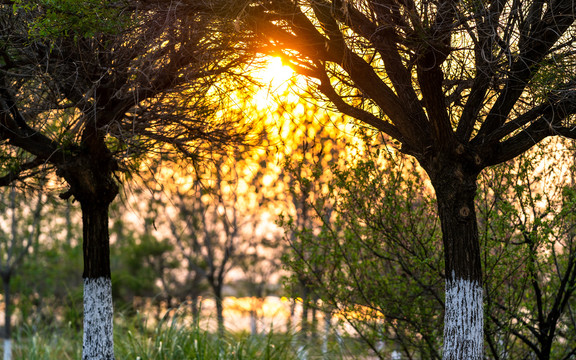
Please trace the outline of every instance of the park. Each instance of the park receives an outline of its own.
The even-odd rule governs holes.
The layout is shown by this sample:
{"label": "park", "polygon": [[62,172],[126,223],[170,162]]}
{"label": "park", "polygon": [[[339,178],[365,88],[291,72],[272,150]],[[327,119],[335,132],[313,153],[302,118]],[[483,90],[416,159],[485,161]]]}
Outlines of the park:
{"label": "park", "polygon": [[0,275],[2,279],[3,359],[72,359],[93,360],[136,359],[431,359],[454,360],[507,359],[569,360],[576,357],[576,94],[576,3],[572,0],[238,0],[106,0],[1,0],[0,5]]}

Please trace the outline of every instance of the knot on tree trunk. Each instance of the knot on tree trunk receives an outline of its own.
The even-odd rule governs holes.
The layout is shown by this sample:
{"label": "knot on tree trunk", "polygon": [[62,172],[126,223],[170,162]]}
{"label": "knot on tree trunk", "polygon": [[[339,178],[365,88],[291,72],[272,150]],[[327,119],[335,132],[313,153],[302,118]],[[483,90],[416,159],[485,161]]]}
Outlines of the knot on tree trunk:
{"label": "knot on tree trunk", "polygon": [[59,196],[64,199],[73,197],[80,202],[85,204],[92,203],[99,203],[108,205],[112,202],[119,192],[119,186],[115,180],[113,175],[117,167],[116,161],[110,155],[103,158],[97,159],[89,155],[78,155],[68,162],[59,166],[57,174],[65,179],[71,188]]}
{"label": "knot on tree trunk", "polygon": [[465,205],[461,207],[459,211],[459,215],[463,218],[467,218],[470,215],[471,211],[469,207]]}

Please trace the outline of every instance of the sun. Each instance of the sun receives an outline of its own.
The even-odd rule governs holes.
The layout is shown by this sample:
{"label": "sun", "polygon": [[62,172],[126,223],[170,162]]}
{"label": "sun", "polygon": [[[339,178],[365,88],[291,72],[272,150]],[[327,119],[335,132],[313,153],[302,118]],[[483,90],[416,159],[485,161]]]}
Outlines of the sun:
{"label": "sun", "polygon": [[254,95],[254,99],[258,110],[266,109],[271,111],[278,106],[277,102],[279,97],[284,101],[296,101],[289,96],[289,88],[296,74],[289,66],[285,65],[279,57],[268,57],[263,64],[263,66],[253,71],[252,77],[260,83],[260,87]]}
{"label": "sun", "polygon": [[268,57],[265,61],[265,65],[254,74],[255,77],[270,88],[277,88],[283,85],[291,78],[295,75],[293,69],[283,63],[282,59],[279,57]]}

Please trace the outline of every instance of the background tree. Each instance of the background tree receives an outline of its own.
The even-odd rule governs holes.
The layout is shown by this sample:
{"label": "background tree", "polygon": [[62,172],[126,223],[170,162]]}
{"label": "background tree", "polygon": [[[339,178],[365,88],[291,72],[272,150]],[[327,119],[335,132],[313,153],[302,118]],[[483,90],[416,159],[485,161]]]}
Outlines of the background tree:
{"label": "background tree", "polygon": [[15,10],[10,2],[1,4],[0,61],[0,139],[4,154],[20,148],[24,153],[23,162],[13,167],[4,177],[16,178],[27,175],[39,167],[54,171],[70,188],[60,195],[64,200],[72,197],[80,203],[83,220],[84,290],[84,335],[83,359],[113,359],[112,307],[109,252],[108,209],[119,190],[120,172],[134,171],[125,160],[156,151],[173,151],[197,159],[207,152],[217,151],[211,144],[230,144],[240,140],[244,132],[240,125],[219,114],[218,118],[211,117],[218,109],[219,102],[213,97],[220,89],[214,86],[215,76],[230,73],[239,60],[231,46],[233,31],[218,34],[219,24],[198,9],[184,9],[169,3],[131,2],[121,6],[108,2],[79,2],[71,0],[60,2],[18,2]]}
{"label": "background tree", "polygon": [[[439,230],[429,189],[419,181],[422,170],[382,144],[378,146],[376,140],[371,140],[368,146],[359,141],[346,146],[328,169],[318,163],[302,164],[312,176],[295,176],[295,187],[303,186],[314,189],[317,198],[307,204],[322,222],[320,229],[300,228],[293,225],[287,228],[300,244],[286,258],[286,263],[294,273],[307,278],[311,288],[322,301],[322,308],[333,313],[348,324],[381,359],[389,358],[393,350],[402,353],[408,358],[439,358],[441,312],[444,304],[441,294],[443,269],[442,257],[438,247]],[[306,253],[299,251],[299,247],[307,249]],[[320,191],[326,185],[329,191]],[[317,268],[325,269],[318,273]]]}
{"label": "background tree", "polygon": [[[4,216],[0,230],[0,275],[3,285],[4,319],[3,337],[4,341],[4,360],[12,360],[11,336],[12,330],[12,315],[13,302],[12,290],[13,286],[12,279],[20,269],[23,262],[36,242],[40,232],[40,222],[42,218],[42,212],[45,199],[42,193],[38,194],[35,203],[31,202],[29,206],[24,205],[27,201],[25,194],[13,185],[7,188],[3,188],[0,194],[0,211]],[[27,194],[30,198],[32,194]]]}
{"label": "background tree", "polygon": [[247,2],[235,16],[237,27],[244,28],[259,45],[260,53],[279,55],[299,73],[309,79],[318,99],[326,100],[337,110],[379,130],[395,141],[404,153],[414,156],[426,171],[434,187],[442,230],[445,259],[446,293],[443,354],[444,359],[480,359],[483,355],[483,303],[481,255],[474,201],[479,173],[485,168],[514,158],[550,135],[574,137],[573,115],[576,111],[575,67],[573,48],[575,10],[573,1],[443,1],[439,2],[419,1],[308,1],[270,0]]}
{"label": "background tree", "polygon": [[[427,186],[419,181],[421,170],[384,146],[373,142],[368,146],[361,146],[355,157],[349,155],[343,159],[345,166],[332,166],[329,174],[323,169],[330,189],[320,200],[308,203],[323,220],[330,213],[337,215],[325,223],[320,234],[311,235],[311,229],[289,228],[308,251],[306,256],[294,250],[287,263],[295,273],[310,279],[311,288],[317,291],[324,305],[342,310],[338,314],[352,326],[379,356],[388,359],[392,350],[401,352],[408,358],[440,358],[438,326],[442,319],[438,316],[444,306],[441,291],[443,265],[438,243],[439,229],[430,192],[421,190]],[[567,359],[574,355],[572,325],[571,306],[574,302],[573,243],[571,214],[572,162],[565,159],[569,147],[560,142],[548,142],[545,148],[538,147],[512,162],[495,167],[483,173],[476,202],[479,212],[480,239],[483,245],[482,262],[486,275],[485,290],[488,316],[485,331],[485,345],[491,357],[496,359],[532,357],[540,359]],[[297,178],[307,188],[318,188],[325,183],[309,177]],[[319,267],[334,269],[319,273],[314,270]],[[549,162],[560,166],[547,167]]]}
{"label": "background tree", "polygon": [[243,273],[243,278],[242,283],[237,285],[243,286],[239,294],[247,295],[251,298],[251,302],[249,311],[250,315],[250,331],[251,335],[255,336],[259,334],[261,330],[265,331],[268,329],[259,329],[258,323],[263,315],[262,309],[266,296],[276,293],[279,286],[277,284],[282,265],[278,255],[278,251],[281,246],[279,239],[260,239],[256,238],[249,242],[248,246],[239,266]]}
{"label": "background tree", "polygon": [[[167,303],[170,308],[173,298],[182,302],[186,300],[178,296],[184,285],[172,279],[169,274],[180,266],[176,259],[170,256],[174,250],[174,246],[168,242],[166,238],[155,238],[154,233],[155,220],[163,209],[156,199],[152,199],[143,191],[139,191],[138,185],[134,185],[128,195],[122,199],[122,203],[115,206],[112,217],[114,218],[111,230],[111,241],[115,242],[111,250],[111,267],[113,275],[113,294],[116,304],[124,308],[126,313],[133,314],[146,304],[145,299],[151,299],[152,304],[158,305],[157,317],[163,316],[162,311],[163,302]],[[137,215],[137,221],[130,221],[129,217]]]}
{"label": "background tree", "polygon": [[[481,241],[490,245],[486,247],[483,254],[487,280],[485,286],[488,318],[486,330],[487,348],[494,359],[530,356],[540,359],[568,359],[576,353],[572,316],[570,305],[574,303],[576,276],[574,257],[573,209],[574,205],[572,147],[560,141],[548,141],[545,147],[537,147],[511,164],[502,165],[484,174],[479,198]],[[541,166],[548,163],[555,163],[553,167]]]}
{"label": "background tree", "polygon": [[223,298],[223,289],[232,269],[239,269],[240,264],[252,269],[257,265],[248,261],[256,242],[260,240],[265,230],[260,229],[262,210],[261,206],[265,206],[265,194],[259,193],[263,175],[259,155],[239,148],[229,154],[216,159],[213,164],[197,167],[174,164],[170,170],[166,169],[158,174],[155,179],[147,182],[152,199],[158,202],[158,215],[155,219],[155,224],[173,250],[170,256],[179,266],[175,267],[170,277],[165,279],[166,283],[183,291],[182,296],[191,298],[195,307],[207,283],[215,300],[219,334],[224,335]]}
{"label": "background tree", "polygon": [[20,321],[24,327],[35,329],[66,324],[76,331],[81,330],[82,322],[82,312],[77,305],[82,303],[82,279],[77,276],[82,271],[81,215],[79,209],[68,203],[63,203],[51,197],[47,197],[43,212],[51,217],[42,220],[42,227],[39,236],[32,246],[31,251],[34,255],[34,261],[25,262],[21,270],[14,280],[14,285],[21,296],[18,301],[18,309],[21,315]]}
{"label": "background tree", "polygon": [[[322,227],[322,220],[314,209],[316,202],[322,200],[328,190],[325,185],[319,185],[320,179],[328,180],[322,175],[338,158],[339,152],[345,152],[344,147],[336,144],[335,137],[352,141],[352,135],[341,132],[346,127],[345,120],[338,114],[317,108],[303,99],[298,100],[298,95],[287,89],[281,100],[277,100],[280,104],[278,111],[286,118],[278,130],[282,134],[277,161],[281,167],[278,174],[278,181],[284,184],[286,196],[283,202],[278,224],[286,229],[291,229],[284,236],[285,250],[282,257],[284,263],[290,262],[289,257],[293,252],[308,267],[308,271],[294,271],[284,288],[293,300],[292,313],[298,304],[301,309],[299,323],[298,338],[301,345],[298,350],[300,359],[308,359],[310,346],[318,340],[319,319],[323,316],[324,322],[322,329],[326,332],[330,332],[331,311],[320,312],[318,305],[320,298],[321,286],[314,279],[321,276],[328,266],[321,262],[316,262],[311,259],[322,257],[323,247],[309,246],[316,241]],[[293,98],[297,99],[291,102],[285,100]]]}

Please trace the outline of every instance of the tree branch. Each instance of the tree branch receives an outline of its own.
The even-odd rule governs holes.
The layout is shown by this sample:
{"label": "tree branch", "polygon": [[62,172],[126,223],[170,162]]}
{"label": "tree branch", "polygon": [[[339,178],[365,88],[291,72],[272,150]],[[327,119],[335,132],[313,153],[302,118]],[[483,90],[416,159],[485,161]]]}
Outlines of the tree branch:
{"label": "tree branch", "polygon": [[[486,165],[493,165],[510,160],[526,151],[548,136],[560,135],[569,138],[576,139],[576,124],[570,127],[561,123],[576,113],[576,91],[572,90],[565,94],[560,93],[561,97],[558,101],[549,103],[542,104],[533,108],[510,122],[503,125],[486,138],[482,139],[475,138],[473,143],[484,148],[484,154],[490,154],[486,160]],[[531,124],[523,130],[503,142],[499,141],[527,124]],[[560,97],[556,95],[551,95],[553,101],[554,97]],[[498,151],[493,151],[495,146]]]}
{"label": "tree branch", "polygon": [[[351,2],[343,3],[339,0],[335,0],[331,10],[339,21],[347,25],[366,40],[373,44],[375,49],[380,56],[386,69],[386,73],[402,103],[409,108],[407,112],[413,117],[418,119],[423,124],[427,122],[427,118],[412,84],[412,75],[405,65],[399,51],[399,47],[402,40],[396,32],[396,28],[410,29],[398,13],[401,5],[389,1],[373,3],[372,6],[378,15],[378,22],[386,26],[378,26],[366,16],[355,8]],[[414,14],[415,9],[407,7],[403,10],[410,14]]]}
{"label": "tree branch", "polygon": [[[313,61],[327,61],[335,63],[345,70],[357,87],[376,103],[381,110],[391,121],[395,126],[402,139],[412,148],[421,148],[422,134],[429,133],[429,124],[423,123],[406,112],[398,97],[382,80],[376,73],[373,67],[364,61],[361,57],[346,46],[330,46],[331,41],[320,33],[315,26],[299,8],[293,6],[291,11],[283,17],[284,21],[291,25],[290,29],[295,35],[290,35],[280,30],[280,26],[267,21],[266,11],[262,9],[257,12],[253,10],[249,13],[249,23],[254,31],[267,42],[272,37],[272,42],[280,41],[285,43],[285,48],[292,49],[299,52]],[[275,35],[283,35],[277,39]]]}
{"label": "tree branch", "polygon": [[381,119],[366,111],[348,104],[343,100],[341,96],[337,94],[330,82],[330,80],[324,72],[320,71],[318,74],[320,81],[318,88],[336,107],[341,112],[366,123],[394,138],[404,144],[404,139],[402,135],[395,126]]}
{"label": "tree branch", "polygon": [[[561,0],[553,3],[540,18],[539,13],[529,17],[524,25],[528,32],[519,43],[520,53],[512,65],[505,85],[486,118],[479,131],[478,137],[488,137],[494,131],[503,125],[514,106],[529,82],[540,68],[543,60],[553,46],[564,34],[575,20],[573,13],[571,0]],[[544,11],[540,8],[533,11]]]}
{"label": "tree branch", "polygon": [[37,172],[29,173],[31,174],[22,175],[22,172],[33,169],[45,163],[37,157],[23,164],[18,164],[17,167],[4,176],[0,177],[0,186],[7,186],[11,184],[15,181],[20,180],[34,176]]}
{"label": "tree branch", "polygon": [[495,39],[498,35],[498,30],[499,22],[506,0],[496,0],[486,9],[480,12],[477,22],[477,41],[475,38],[475,57],[476,75],[473,82],[468,99],[464,107],[456,132],[456,136],[460,142],[467,142],[472,134],[478,115],[484,104],[486,93],[490,86],[490,82],[495,73],[496,63],[496,59],[494,55]]}

